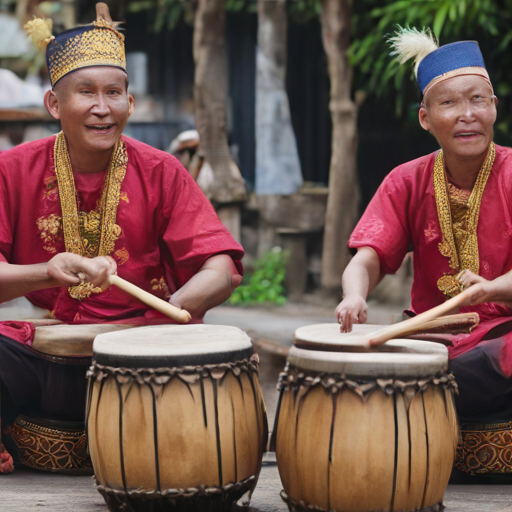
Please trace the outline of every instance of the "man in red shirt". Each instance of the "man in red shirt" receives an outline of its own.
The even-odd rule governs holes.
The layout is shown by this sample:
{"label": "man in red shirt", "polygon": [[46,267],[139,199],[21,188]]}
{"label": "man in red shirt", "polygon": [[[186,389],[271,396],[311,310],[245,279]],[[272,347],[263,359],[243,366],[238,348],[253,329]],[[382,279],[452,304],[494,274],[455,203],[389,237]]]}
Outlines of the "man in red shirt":
{"label": "man in red shirt", "polygon": [[351,236],[348,245],[358,251],[345,270],[342,281],[344,296],[336,311],[342,332],[351,331],[353,323],[365,323],[367,316],[366,298],[385,274],[395,273],[409,250],[413,246],[414,276],[411,300],[412,313],[419,314],[458,294],[467,286],[475,285],[473,295],[461,312],[477,312],[481,323],[472,333],[453,336],[449,348],[450,366],[458,382],[460,393],[456,398],[457,410],[469,443],[459,446],[457,468],[470,473],[512,472],[512,465],[507,457],[508,443],[512,430],[512,336],[502,336],[512,330],[512,293],[507,293],[510,276],[501,277],[512,269],[512,149],[493,144],[493,133],[497,102],[478,44],[474,41],[459,42],[439,47],[428,32],[403,28],[392,41],[401,63],[413,57],[416,61],[416,72],[422,95],[419,117],[420,124],[436,138],[442,150],[401,165],[390,173],[379,188]]}
{"label": "man in red shirt", "polygon": [[[225,301],[241,281],[243,250],[220,222],[212,207],[188,173],[173,156],[121,135],[134,108],[134,98],[128,91],[128,79],[125,68],[124,39],[101,4],[94,24],[66,31],[55,38],[51,34],[49,20],[34,20],[28,24],[28,32],[37,43],[47,45],[46,55],[52,86],[44,99],[49,113],[61,122],[62,132],[55,136],[22,145],[3,153],[0,159],[0,303],[25,295],[33,304],[51,310],[52,317],[67,323],[97,323],[108,322],[138,324],[166,323],[171,321],[115,287],[108,288],[108,277],[113,273],[191,313],[193,322],[201,322],[207,310]],[[85,367],[62,365],[43,360],[14,339],[8,327],[0,325],[0,374],[3,426],[11,425],[19,411],[32,416],[62,421],[83,422],[85,407]],[[10,458],[0,447],[0,473],[12,470]]]}

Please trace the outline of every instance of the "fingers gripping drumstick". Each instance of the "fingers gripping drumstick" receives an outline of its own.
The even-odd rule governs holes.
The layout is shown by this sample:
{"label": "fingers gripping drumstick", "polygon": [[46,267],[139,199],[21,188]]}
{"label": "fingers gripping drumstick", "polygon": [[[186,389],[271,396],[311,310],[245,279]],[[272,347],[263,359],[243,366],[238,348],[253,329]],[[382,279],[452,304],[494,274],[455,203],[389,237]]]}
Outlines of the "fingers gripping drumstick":
{"label": "fingers gripping drumstick", "polygon": [[132,284],[116,275],[111,275],[109,278],[110,285],[114,285],[138,299],[142,302],[165,315],[179,323],[188,323],[192,317],[188,311],[178,308]]}
{"label": "fingers gripping drumstick", "polygon": [[377,346],[382,344],[391,339],[400,337],[409,334],[419,328],[426,322],[440,317],[448,313],[452,310],[461,306],[472,292],[472,290],[468,289],[456,296],[440,305],[433,308],[407,320],[386,327],[369,335],[367,339],[369,346]]}

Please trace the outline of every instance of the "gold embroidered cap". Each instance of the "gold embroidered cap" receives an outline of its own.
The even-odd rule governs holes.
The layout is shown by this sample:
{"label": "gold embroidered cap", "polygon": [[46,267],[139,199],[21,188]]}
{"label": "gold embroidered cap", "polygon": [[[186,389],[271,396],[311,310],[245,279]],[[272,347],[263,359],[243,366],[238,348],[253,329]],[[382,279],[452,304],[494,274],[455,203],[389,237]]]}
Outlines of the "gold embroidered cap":
{"label": "gold embroidered cap", "polygon": [[40,49],[46,44],[46,59],[52,87],[62,78],[69,73],[82,68],[94,66],[114,66],[126,71],[126,65],[124,41],[124,37],[117,29],[120,23],[111,21],[107,6],[100,2],[97,6],[97,19],[90,25],[80,26],[63,32],[55,37],[51,35],[52,20],[35,19],[26,23],[25,28],[29,36]]}

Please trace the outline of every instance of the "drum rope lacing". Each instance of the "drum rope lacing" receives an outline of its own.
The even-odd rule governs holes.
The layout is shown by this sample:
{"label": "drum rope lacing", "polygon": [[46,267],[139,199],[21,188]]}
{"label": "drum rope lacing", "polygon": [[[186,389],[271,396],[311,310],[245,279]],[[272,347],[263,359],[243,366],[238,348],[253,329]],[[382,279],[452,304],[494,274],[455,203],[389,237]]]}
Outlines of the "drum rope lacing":
{"label": "drum rope lacing", "polygon": [[102,365],[93,360],[92,365],[86,374],[87,378],[93,378],[97,381],[101,381],[106,378],[113,376],[122,384],[129,382],[132,377],[139,385],[152,383],[163,385],[169,382],[173,377],[177,376],[190,384],[194,383],[201,377],[211,377],[215,379],[220,379],[229,371],[238,376],[244,371],[259,372],[259,358],[257,354],[253,354],[251,357],[238,361],[225,363],[204,365],[176,367],[148,368],[135,368],[115,367]]}
{"label": "drum rope lacing", "polygon": [[311,371],[305,371],[287,363],[284,371],[279,375],[279,379],[277,387],[278,391],[287,390],[291,388],[297,388],[301,386],[308,388],[313,388],[320,385],[334,394],[339,392],[345,387],[352,390],[363,399],[374,390],[379,389],[389,395],[393,394],[397,391],[401,391],[406,395],[414,395],[427,389],[428,385],[431,384],[442,387],[458,394],[458,387],[453,373],[445,373],[430,377],[419,379],[415,379],[403,380],[391,378],[376,378],[375,380],[365,379],[360,381],[347,378],[344,374],[328,373],[322,373]]}

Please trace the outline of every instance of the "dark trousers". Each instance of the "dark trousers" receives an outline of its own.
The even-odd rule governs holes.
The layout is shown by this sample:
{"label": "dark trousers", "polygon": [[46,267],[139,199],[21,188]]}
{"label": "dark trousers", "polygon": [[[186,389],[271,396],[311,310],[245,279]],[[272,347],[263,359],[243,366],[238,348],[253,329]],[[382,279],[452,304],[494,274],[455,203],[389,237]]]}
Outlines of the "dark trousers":
{"label": "dark trousers", "polygon": [[492,423],[507,422],[512,420],[512,379],[503,374],[499,361],[500,353],[505,341],[503,337],[484,341],[468,352],[450,361],[450,369],[454,374],[459,387],[459,395],[455,397],[457,410],[460,420],[465,423]]}
{"label": "dark trousers", "polygon": [[57,363],[43,358],[23,345],[9,338],[0,335],[0,416],[3,426],[10,426],[20,413],[30,417],[65,421],[84,422],[85,413],[87,381],[85,375],[89,364],[70,365]]}

